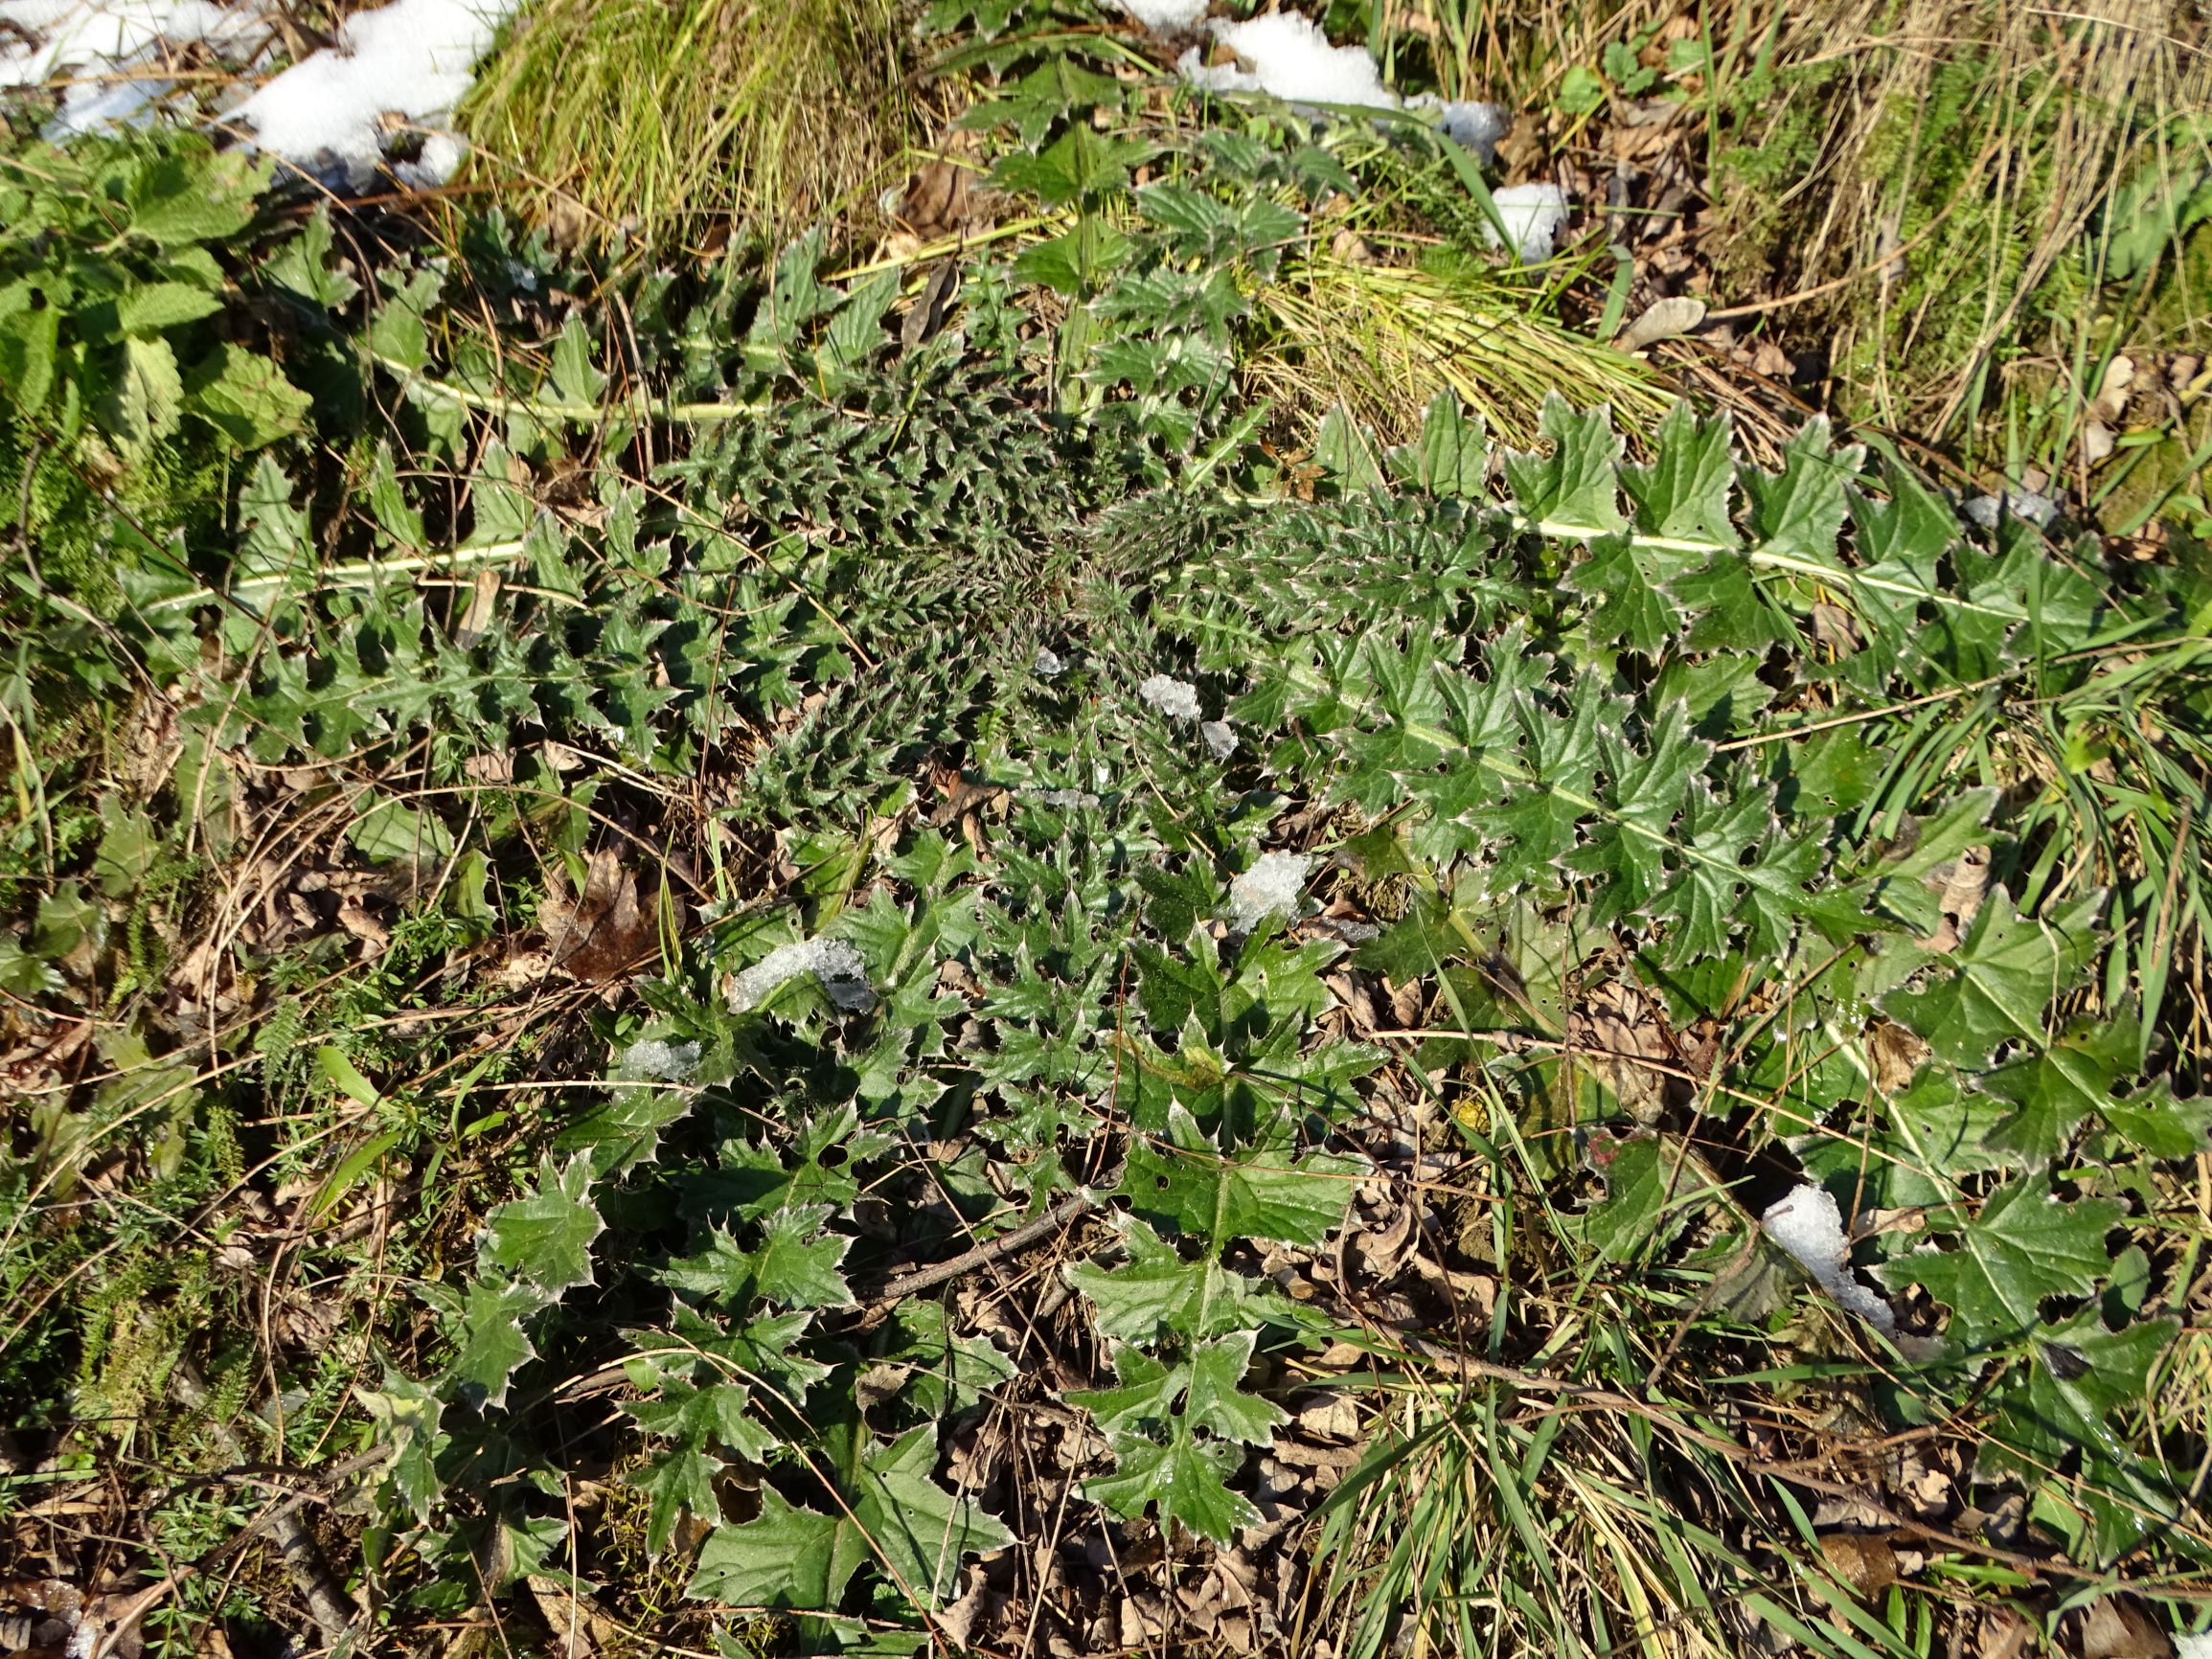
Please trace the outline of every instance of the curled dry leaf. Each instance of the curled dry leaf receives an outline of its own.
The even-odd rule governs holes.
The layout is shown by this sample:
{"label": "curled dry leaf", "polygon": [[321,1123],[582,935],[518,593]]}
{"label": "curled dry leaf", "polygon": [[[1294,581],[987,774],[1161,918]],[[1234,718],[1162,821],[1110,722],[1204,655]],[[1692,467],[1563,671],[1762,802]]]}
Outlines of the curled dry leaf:
{"label": "curled dry leaf", "polygon": [[1684,296],[1660,299],[1649,307],[1622,331],[1615,343],[1620,351],[1633,352],[1662,341],[1689,333],[1701,324],[1708,309],[1703,301]]}

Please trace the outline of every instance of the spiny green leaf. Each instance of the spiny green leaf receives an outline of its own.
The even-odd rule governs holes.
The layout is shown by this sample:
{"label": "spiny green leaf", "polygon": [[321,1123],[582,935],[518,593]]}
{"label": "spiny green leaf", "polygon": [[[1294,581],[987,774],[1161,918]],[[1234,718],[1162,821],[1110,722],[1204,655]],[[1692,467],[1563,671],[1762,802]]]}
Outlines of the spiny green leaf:
{"label": "spiny green leaf", "polygon": [[527,1280],[552,1295],[593,1281],[589,1247],[605,1226],[592,1198],[593,1171],[588,1154],[578,1153],[558,1169],[550,1155],[541,1162],[538,1190],[527,1197],[493,1208],[478,1242],[482,1260]]}
{"label": "spiny green leaf", "polygon": [[1548,396],[1540,416],[1540,432],[1554,443],[1550,454],[1541,458],[1509,452],[1504,458],[1506,475],[1519,511],[1554,530],[1594,537],[1629,529],[1619,507],[1616,467],[1623,446],[1605,411],[1576,412],[1556,392]]}

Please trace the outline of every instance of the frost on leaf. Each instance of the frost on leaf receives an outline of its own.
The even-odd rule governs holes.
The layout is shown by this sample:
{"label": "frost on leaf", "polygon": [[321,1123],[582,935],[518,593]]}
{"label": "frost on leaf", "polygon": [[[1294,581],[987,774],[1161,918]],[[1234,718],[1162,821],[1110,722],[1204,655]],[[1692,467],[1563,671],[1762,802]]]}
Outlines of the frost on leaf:
{"label": "frost on leaf", "polygon": [[1200,712],[1197,687],[1165,674],[1153,674],[1139,685],[1138,693],[1141,699],[1162,715],[1174,719],[1198,720]]}
{"label": "frost on leaf", "polygon": [[1835,1197],[1823,1187],[1808,1183],[1797,1188],[1764,1213],[1761,1223],[1768,1239],[1789,1253],[1816,1284],[1845,1309],[1856,1314],[1885,1334],[1895,1333],[1895,1315],[1884,1301],[1858,1281],[1849,1266],[1849,1244]]}
{"label": "frost on leaf", "polygon": [[1269,916],[1296,917],[1308,873],[1314,860],[1308,855],[1275,852],[1262,854],[1250,869],[1234,879],[1229,890],[1229,920],[1234,932],[1249,933]]}
{"label": "frost on leaf", "polygon": [[869,984],[866,966],[858,951],[847,941],[820,937],[777,947],[769,955],[735,976],[728,995],[732,1011],[744,1012],[758,1007],[778,989],[802,973],[812,973],[832,1005],[845,1013],[865,1012],[875,1006],[876,996]]}

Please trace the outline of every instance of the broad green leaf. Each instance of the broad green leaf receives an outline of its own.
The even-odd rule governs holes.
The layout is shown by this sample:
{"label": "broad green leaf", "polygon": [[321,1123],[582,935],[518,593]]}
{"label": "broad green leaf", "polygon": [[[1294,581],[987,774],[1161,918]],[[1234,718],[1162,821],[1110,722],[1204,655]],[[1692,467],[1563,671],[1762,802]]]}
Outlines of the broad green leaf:
{"label": "broad green leaf", "polygon": [[1606,1182],[1606,1196],[1584,1219],[1584,1236],[1604,1261],[1622,1261],[1653,1258],[1683,1230],[1699,1205],[1714,1196],[1697,1167],[1680,1149],[1649,1135],[1637,1135],[1592,1146],[1591,1162]]}
{"label": "broad green leaf", "polygon": [[301,430],[312,401],[308,395],[289,383],[271,360],[226,342],[194,366],[185,384],[186,408],[213,425],[240,449],[258,448]]}
{"label": "broad green leaf", "polygon": [[1971,1223],[1950,1239],[1948,1247],[1901,1255],[1876,1269],[1891,1288],[1919,1284],[1953,1313],[1948,1336],[1968,1353],[1981,1353],[2011,1345],[2035,1331],[2041,1323],[2039,1305],[2046,1298],[2084,1298],[2093,1295],[2111,1265],[2104,1236],[2124,1215],[2118,1202],[2084,1197],[2063,1202],[2041,1177],[2023,1177],[1993,1193]]}
{"label": "broad green leaf", "polygon": [[807,1205],[788,1208],[770,1216],[764,1224],[763,1243],[754,1257],[754,1281],[757,1293],[796,1308],[851,1307],[855,1301],[843,1276],[836,1269],[852,1244],[849,1236],[821,1230],[832,1212],[829,1206]]}
{"label": "broad green leaf", "polygon": [[792,1506],[765,1482],[760,1489],[761,1512],[753,1521],[718,1527],[704,1542],[686,1595],[744,1607],[824,1609],[834,1608],[855,1570],[871,1557],[868,1547],[848,1519]]}
{"label": "broad green leaf", "polygon": [[668,1549],[680,1516],[688,1512],[697,1520],[712,1524],[720,1522],[721,1512],[713,1483],[726,1464],[689,1442],[653,1457],[641,1467],[628,1471],[625,1481],[648,1496],[647,1544],[649,1556],[656,1558]]}
{"label": "broad green leaf", "polygon": [[267,183],[273,163],[267,158],[235,148],[224,152],[181,150],[148,161],[134,177],[125,199],[129,232],[166,247],[196,242],[220,242],[238,235],[253,218],[256,198]]}
{"label": "broad green leaf", "polygon": [[1986,1068],[1997,1044],[2022,1040],[2040,1049],[2048,1041],[2043,1014],[2050,1003],[2076,984],[2097,948],[2095,923],[2103,899],[2093,896],[2052,917],[2031,920],[2018,917],[2007,891],[1993,887],[1952,957],[1931,968],[1925,989],[1893,991],[1882,1004],[1891,1015],[1928,1042],[1938,1057],[1969,1069]]}
{"label": "broad green leaf", "polygon": [[553,1295],[593,1281],[589,1247],[605,1226],[592,1197],[593,1174],[589,1155],[579,1152],[558,1169],[550,1155],[541,1162],[538,1189],[532,1195],[492,1208],[478,1241],[482,1260],[525,1279]]}
{"label": "broad green leaf", "polygon": [[132,288],[117,302],[118,325],[126,335],[149,335],[212,314],[222,308],[219,297],[196,285],[172,282],[147,284]]}
{"label": "broad green leaf", "polygon": [[1360,1166],[1356,1160],[1320,1152],[1299,1156],[1283,1149],[1243,1148],[1225,1154],[1214,1148],[1187,1108],[1178,1102],[1169,1108],[1167,1126],[1169,1145],[1142,1142],[1132,1148],[1123,1186],[1140,1215],[1158,1215],[1218,1251],[1235,1239],[1251,1239],[1313,1245],[1343,1219],[1353,1197]]}
{"label": "broad green leaf", "polygon": [[1685,541],[1715,549],[1733,547],[1738,539],[1730,515],[1735,468],[1730,452],[1732,428],[1725,416],[1700,421],[1687,401],[1677,401],[1655,432],[1656,457],[1651,466],[1623,466],[1620,480],[1633,506],[1634,528],[1644,535]]}
{"label": "broad green leaf", "polygon": [[2001,1067],[1982,1079],[1981,1088],[2016,1109],[1989,1132],[1990,1146],[2016,1154],[2031,1169],[2041,1169],[2065,1149],[2074,1129],[2086,1116],[2136,1102],[2116,1100],[2114,1090],[2122,1076],[2134,1068],[2140,1037],[2132,1018],[2124,1015],[2111,1021],[2079,1021],[2047,1049]]}
{"label": "broad green leaf", "polygon": [[1606,411],[1576,412],[1556,392],[1547,397],[1540,418],[1540,432],[1554,444],[1550,455],[1539,457],[1508,452],[1504,459],[1506,475],[1519,511],[1554,532],[1576,533],[1592,537],[1628,530],[1628,522],[1620,511],[1615,467],[1624,447]]}
{"label": "broad green leaf", "polygon": [[450,831],[436,815],[411,807],[398,800],[382,799],[368,807],[352,825],[347,834],[357,851],[375,862],[419,863],[450,857],[455,845]]}
{"label": "broad green leaf", "polygon": [[1189,1421],[1179,1419],[1165,1443],[1135,1434],[1108,1437],[1116,1462],[1113,1471],[1084,1483],[1084,1494],[1123,1518],[1134,1518],[1157,1501],[1163,1522],[1174,1521],[1217,1543],[1227,1544],[1238,1531],[1258,1524],[1261,1514],[1248,1499],[1228,1489],[1225,1483],[1243,1461],[1240,1448],[1229,1443],[1197,1440]]}
{"label": "broad green leaf", "polygon": [[1491,462],[1487,430],[1480,416],[1468,410],[1455,394],[1448,388],[1439,391],[1425,412],[1421,433],[1414,444],[1391,451],[1392,468],[1415,487],[1438,497],[1473,501],[1482,500]]}
{"label": "broad green leaf", "polygon": [[106,414],[108,428],[128,458],[141,463],[150,457],[156,444],[176,431],[185,406],[184,385],[172,349],[166,340],[132,337],[123,342],[118,376]]}
{"label": "broad green leaf", "polygon": [[1318,424],[1313,448],[1313,459],[1324,474],[1345,490],[1357,492],[1380,489],[1384,481],[1369,438],[1341,402],[1331,409]]}
{"label": "broad green leaf", "polygon": [[1215,1250],[1202,1250],[1196,1261],[1187,1261],[1145,1222],[1125,1219],[1121,1228],[1130,1261],[1109,1271],[1090,1262],[1073,1263],[1063,1270],[1067,1282],[1091,1301],[1100,1332],[1121,1343],[1153,1343],[1172,1333],[1201,1340],[1249,1326],[1274,1312],[1287,1315],[1288,1311],[1270,1286],[1221,1267]]}
{"label": "broad green leaf", "polygon": [[1834,563],[1838,534],[1849,511],[1849,487],[1860,469],[1864,452],[1861,446],[1833,447],[1830,423],[1823,418],[1809,421],[1785,446],[1783,471],[1772,475],[1754,467],[1744,470],[1740,480],[1750,504],[1752,525],[1768,554],[1825,565]]}
{"label": "broad green leaf", "polygon": [[436,1459],[449,1440],[440,1429],[444,1405],[434,1392],[387,1366],[381,1391],[355,1389],[356,1397],[376,1424],[376,1440],[391,1450],[384,1473],[394,1491],[420,1521],[428,1522],[444,1488],[436,1470]]}
{"label": "broad green leaf", "polygon": [[0,391],[24,412],[35,414],[43,408],[52,386],[59,342],[59,308],[40,296],[37,305],[31,304],[32,288],[26,281],[0,290],[0,304],[11,294],[24,303],[0,310]]}
{"label": "broad green leaf", "polygon": [[938,1456],[937,1428],[927,1423],[909,1432],[888,1446],[869,1450],[852,1495],[854,1521],[907,1588],[930,1605],[940,1605],[955,1593],[965,1555],[997,1549],[1013,1541],[1013,1534],[970,1496],[948,1493],[931,1478]]}

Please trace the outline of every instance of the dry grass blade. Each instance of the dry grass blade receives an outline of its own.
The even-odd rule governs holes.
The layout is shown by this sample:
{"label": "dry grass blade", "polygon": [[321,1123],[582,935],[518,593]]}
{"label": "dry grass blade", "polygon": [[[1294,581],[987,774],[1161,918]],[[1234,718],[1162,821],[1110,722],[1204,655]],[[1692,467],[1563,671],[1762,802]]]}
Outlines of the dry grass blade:
{"label": "dry grass blade", "polygon": [[1358,263],[1320,247],[1310,258],[1260,290],[1255,303],[1270,333],[1244,369],[1256,392],[1300,408],[1325,409],[1341,400],[1390,442],[1404,442],[1418,430],[1422,411],[1440,390],[1451,390],[1506,442],[1522,446],[1534,441],[1544,397],[1555,390],[1583,407],[1608,403],[1630,432],[1661,415],[1668,400],[1651,371],[1620,351],[1572,331],[1536,310],[1534,290],[1474,271],[1446,273],[1413,265]]}
{"label": "dry grass blade", "polygon": [[693,0],[671,6],[643,0],[540,0],[494,59],[462,113],[472,137],[549,183],[523,195],[557,225],[579,218],[620,226],[658,245],[698,241],[735,227],[771,236],[842,207],[897,163],[908,134],[894,8],[884,0]]}

